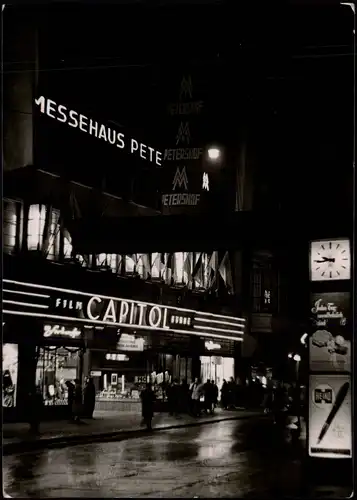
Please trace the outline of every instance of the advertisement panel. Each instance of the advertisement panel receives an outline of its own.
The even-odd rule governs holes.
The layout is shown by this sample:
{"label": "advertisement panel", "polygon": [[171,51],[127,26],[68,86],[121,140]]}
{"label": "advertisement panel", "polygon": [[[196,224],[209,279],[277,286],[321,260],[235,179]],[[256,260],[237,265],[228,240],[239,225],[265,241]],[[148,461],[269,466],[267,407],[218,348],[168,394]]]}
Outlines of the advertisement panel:
{"label": "advertisement panel", "polygon": [[311,373],[309,387],[310,387],[309,402],[309,431],[308,448],[310,457],[325,458],[351,458],[352,454],[351,383],[349,375],[339,374],[328,374],[320,375]]}
{"label": "advertisement panel", "polygon": [[339,292],[337,293],[315,293],[311,295],[311,321],[314,331],[309,340],[310,344],[310,371],[351,372],[351,346],[352,334],[349,322],[349,317],[350,295],[348,292]]}
{"label": "advertisement panel", "polygon": [[2,404],[3,407],[15,407],[16,405],[17,384],[18,372],[18,345],[11,343],[5,343],[2,347],[2,379],[3,377],[2,394],[3,394],[2,399],[3,403]]}

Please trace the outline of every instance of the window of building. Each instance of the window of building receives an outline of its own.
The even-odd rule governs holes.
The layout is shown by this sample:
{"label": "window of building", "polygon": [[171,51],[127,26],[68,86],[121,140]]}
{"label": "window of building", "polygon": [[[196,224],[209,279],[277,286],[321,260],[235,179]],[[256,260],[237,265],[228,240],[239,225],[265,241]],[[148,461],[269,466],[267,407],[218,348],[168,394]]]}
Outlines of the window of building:
{"label": "window of building", "polygon": [[262,292],[263,294],[262,285],[262,270],[257,268],[253,268],[251,275],[251,286],[252,308],[252,312],[261,312],[262,298]]}
{"label": "window of building", "polygon": [[64,243],[63,251],[64,253],[64,258],[67,259],[71,258],[73,250],[72,241],[72,239],[68,231],[65,231],[64,234],[64,239],[63,237]]}
{"label": "window of building", "polygon": [[183,273],[182,282],[186,284],[189,283],[193,284],[192,283],[192,271],[193,253],[191,252],[183,252]]}
{"label": "window of building", "polygon": [[136,271],[139,276],[144,279],[146,276],[146,272],[144,262],[145,258],[145,254],[137,254],[137,260]]}
{"label": "window of building", "polygon": [[107,254],[107,264],[114,273],[117,274],[119,273],[120,269],[121,256],[117,254]]}
{"label": "window of building", "polygon": [[82,267],[89,267],[90,269],[91,265],[92,259],[90,255],[85,255],[85,256],[78,254],[75,257],[77,261],[81,264]]}
{"label": "window of building", "polygon": [[16,202],[11,200],[4,200],[3,227],[3,251],[6,253],[11,253],[14,251],[16,243],[16,235],[18,220],[16,206]]}
{"label": "window of building", "polygon": [[176,252],[174,255],[173,259],[174,265],[174,279],[176,283],[180,284],[185,282],[184,277],[184,259],[186,254],[183,252]]}
{"label": "window of building", "polygon": [[137,265],[137,261],[136,254],[132,254],[128,255],[125,255],[125,274],[134,274],[136,271]]}
{"label": "window of building", "polygon": [[151,277],[154,278],[160,278],[160,253],[152,253],[151,256]]}
{"label": "window of building", "polygon": [[46,215],[46,205],[36,204],[30,206],[29,210],[28,223],[28,250],[42,250],[42,241]]}
{"label": "window of building", "polygon": [[48,406],[59,405],[64,405],[68,404],[68,388],[65,382],[72,381],[79,377],[79,369],[80,349],[76,348],[67,347],[45,346],[40,349],[36,372],[36,385],[42,392],[44,404]]}
{"label": "window of building", "polygon": [[200,265],[194,278],[194,283],[195,289],[200,289],[204,290],[206,288],[207,282],[207,271],[206,273],[208,262],[208,257],[207,253],[203,253],[201,256],[201,253],[195,253],[195,259],[194,257],[195,267],[197,264],[199,259],[201,259],[201,265]]}
{"label": "window of building", "polygon": [[59,221],[60,217],[60,211],[53,209],[51,215],[50,234],[47,252],[47,258],[50,260],[57,260],[59,256],[60,246],[60,225]]}
{"label": "window of building", "polygon": [[107,266],[107,255],[106,253],[96,254],[96,266],[100,268],[100,267],[104,267]]}

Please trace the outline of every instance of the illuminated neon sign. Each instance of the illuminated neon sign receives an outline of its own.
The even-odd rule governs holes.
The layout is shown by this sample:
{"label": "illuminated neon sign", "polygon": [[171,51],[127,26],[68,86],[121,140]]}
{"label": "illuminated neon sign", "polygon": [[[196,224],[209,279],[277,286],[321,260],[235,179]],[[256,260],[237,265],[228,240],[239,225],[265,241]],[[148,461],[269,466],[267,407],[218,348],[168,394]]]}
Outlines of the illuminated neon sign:
{"label": "illuminated neon sign", "polygon": [[161,167],[162,153],[149,146],[139,142],[132,138],[128,141],[123,133],[118,133],[114,130],[73,110],[69,110],[66,106],[57,103],[50,99],[41,96],[33,101],[40,107],[40,112],[47,115],[51,118],[63,123],[67,123],[71,128],[79,128],[80,130],[117,147],[120,149],[128,148],[130,153],[140,156],[141,159],[154,163]]}
{"label": "illuminated neon sign", "polygon": [[64,336],[62,337],[79,338],[81,335],[81,330],[80,330],[75,327],[69,330],[64,327],[65,326],[55,325],[44,325],[44,331],[43,336],[45,337]]}
{"label": "illuminated neon sign", "polygon": [[126,327],[135,330],[152,330],[179,333],[214,339],[222,339],[238,341],[243,341],[246,319],[183,308],[146,302],[138,300],[125,299],[50,286],[4,279],[3,297],[3,313],[12,315],[43,318],[50,322],[59,321],[82,323],[84,327],[91,325],[97,327]]}

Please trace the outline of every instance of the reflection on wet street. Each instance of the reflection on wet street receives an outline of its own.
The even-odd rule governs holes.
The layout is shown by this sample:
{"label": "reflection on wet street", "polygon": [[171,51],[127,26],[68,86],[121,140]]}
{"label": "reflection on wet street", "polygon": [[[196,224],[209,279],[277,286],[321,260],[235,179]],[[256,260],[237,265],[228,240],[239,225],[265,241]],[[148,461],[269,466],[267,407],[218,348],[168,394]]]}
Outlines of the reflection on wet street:
{"label": "reflection on wet street", "polygon": [[275,438],[270,420],[253,418],[248,420],[225,421],[213,424],[156,432],[124,441],[81,445],[60,449],[45,450],[21,455],[4,457],[3,463],[5,492],[13,497],[133,497],[231,497],[268,495],[272,498],[282,495],[298,495],[301,479],[300,462],[285,445]]}

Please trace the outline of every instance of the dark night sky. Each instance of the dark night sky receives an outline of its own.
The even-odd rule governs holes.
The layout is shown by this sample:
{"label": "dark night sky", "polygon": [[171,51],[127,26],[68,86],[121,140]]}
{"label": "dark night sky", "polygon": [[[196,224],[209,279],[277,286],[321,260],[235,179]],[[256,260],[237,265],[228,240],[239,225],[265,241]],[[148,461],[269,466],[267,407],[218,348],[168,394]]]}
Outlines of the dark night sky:
{"label": "dark night sky", "polygon": [[[40,28],[40,65],[42,69],[57,68],[61,71],[43,71],[40,76],[40,88],[50,97],[107,123],[114,121],[118,130],[121,125],[133,135],[160,148],[167,125],[162,117],[167,97],[172,91],[172,73],[180,74],[182,67],[194,72],[200,94],[209,105],[207,118],[200,125],[201,132],[209,143],[214,137],[238,149],[243,135],[247,138],[261,207],[280,198],[282,203],[294,208],[309,197],[320,207],[334,199],[342,198],[349,184],[348,174],[352,164],[352,107],[353,69],[351,53],[352,43],[352,13],[348,8],[299,6],[276,10],[269,5],[269,11],[230,9],[219,6],[151,9],[135,6],[63,5],[31,12]],[[49,154],[47,162],[67,164],[72,172],[75,164],[81,176],[90,172],[94,164],[110,173],[110,186],[117,185],[119,191],[127,188],[125,171],[144,167],[118,156],[116,151],[108,151],[108,145],[97,144],[93,148],[88,137],[79,137],[78,131],[64,131],[62,124],[49,124],[45,124]],[[142,185],[154,190],[160,180],[147,171]],[[49,126],[56,132],[54,144]],[[97,182],[98,168],[91,182]]]}

